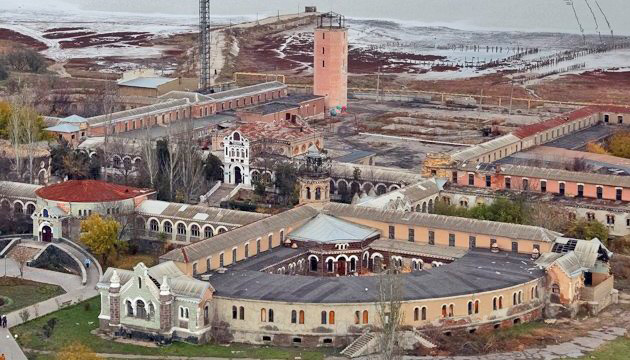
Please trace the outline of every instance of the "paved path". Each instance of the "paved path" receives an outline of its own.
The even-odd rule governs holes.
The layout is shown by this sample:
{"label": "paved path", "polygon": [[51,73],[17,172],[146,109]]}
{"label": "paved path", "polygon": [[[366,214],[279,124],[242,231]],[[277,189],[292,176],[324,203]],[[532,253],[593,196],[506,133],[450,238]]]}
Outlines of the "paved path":
{"label": "paved path", "polygon": [[[95,266],[91,266],[87,271],[87,283],[82,285],[80,276],[67,274],[35,268],[25,267],[24,272],[24,278],[30,280],[45,283],[58,285],[64,289],[67,293],[57,297],[35,304],[26,308],[30,314],[30,319],[34,319],[56,311],[66,303],[76,303],[95,296],[98,294],[95,287],[100,277],[99,269]],[[0,353],[4,353],[8,360],[28,360],[24,354],[8,329],[0,328]],[[4,269],[6,264],[7,276],[19,277],[19,269],[17,263],[11,259],[2,259],[0,262],[0,270],[4,275]],[[7,314],[9,327],[13,327],[23,322],[18,313],[25,309],[21,309]],[[85,257],[80,251],[66,244],[56,244],[67,250],[77,257],[80,261],[84,261]],[[92,259],[93,265],[95,260]]]}

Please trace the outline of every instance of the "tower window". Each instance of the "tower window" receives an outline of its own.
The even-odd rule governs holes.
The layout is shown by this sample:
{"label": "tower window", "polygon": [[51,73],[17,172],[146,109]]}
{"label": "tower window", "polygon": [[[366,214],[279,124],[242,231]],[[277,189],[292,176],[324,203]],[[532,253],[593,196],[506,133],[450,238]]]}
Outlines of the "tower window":
{"label": "tower window", "polygon": [[322,67],[325,67],[325,60],[322,60]]}

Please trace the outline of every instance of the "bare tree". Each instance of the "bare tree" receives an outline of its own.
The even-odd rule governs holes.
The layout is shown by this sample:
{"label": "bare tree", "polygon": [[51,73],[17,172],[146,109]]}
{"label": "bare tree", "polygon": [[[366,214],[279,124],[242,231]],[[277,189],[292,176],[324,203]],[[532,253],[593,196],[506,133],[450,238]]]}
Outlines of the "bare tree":
{"label": "bare tree", "polygon": [[529,225],[539,226],[554,231],[565,232],[571,220],[569,216],[570,213],[558,205],[543,203],[537,201],[528,203],[529,209],[526,221]]}
{"label": "bare tree", "polygon": [[194,194],[198,193],[203,183],[203,161],[199,147],[195,140],[194,136],[193,119],[188,120],[182,120],[185,130],[178,136],[177,143],[177,152],[176,156],[177,162],[177,178],[183,191],[184,202],[189,202]]}
{"label": "bare tree", "polygon": [[28,250],[28,249],[21,246],[17,246],[16,249],[12,251],[11,256],[18,264],[18,268],[20,273],[20,277],[23,278],[23,275],[24,269],[27,263],[31,260],[32,256],[32,255]]}
{"label": "bare tree", "polygon": [[402,316],[402,295],[403,289],[401,276],[397,275],[394,266],[390,265],[386,271],[382,272],[379,276],[379,284],[377,310],[381,326],[378,340],[381,359],[389,360],[398,359],[401,353],[398,341]]}
{"label": "bare tree", "polygon": [[22,158],[21,153],[22,131],[22,121],[21,117],[22,115],[20,99],[22,97],[16,96],[13,102],[12,110],[11,115],[8,120],[9,124],[8,129],[10,142],[14,149],[14,168],[17,175],[20,180],[22,173]]}
{"label": "bare tree", "polygon": [[23,115],[22,114],[23,124],[23,141],[26,147],[26,152],[28,160],[29,181],[32,185],[34,181],[34,172],[33,165],[36,148],[38,142],[41,137],[41,131],[39,123],[39,116],[32,107],[29,106],[22,109]]}
{"label": "bare tree", "polygon": [[116,84],[114,83],[108,83],[104,89],[102,98],[103,110],[105,117],[104,146],[103,158],[105,164],[103,178],[107,181],[107,172],[108,168],[107,164],[111,161],[111,156],[108,145],[110,136],[110,133],[115,133],[115,124],[113,124],[113,114],[118,100]]}
{"label": "bare tree", "polygon": [[156,188],[156,180],[158,169],[159,169],[156,148],[150,134],[150,128],[147,123],[144,128],[144,132],[143,137],[140,141],[141,142],[140,151],[143,162],[142,164],[144,172],[149,178],[151,188]]}
{"label": "bare tree", "polygon": [[173,130],[170,126],[167,126],[166,129],[167,136],[166,141],[166,147],[168,151],[168,157],[164,158],[162,162],[169,162],[162,165],[162,169],[166,169],[169,182],[169,198],[173,199],[174,191],[174,186],[176,179],[177,174],[176,171],[176,154],[177,148],[176,139]]}

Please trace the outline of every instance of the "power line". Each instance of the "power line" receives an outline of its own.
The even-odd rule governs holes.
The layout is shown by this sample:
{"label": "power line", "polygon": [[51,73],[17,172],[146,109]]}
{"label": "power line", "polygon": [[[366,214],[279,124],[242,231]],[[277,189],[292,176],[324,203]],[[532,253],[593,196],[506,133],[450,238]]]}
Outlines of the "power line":
{"label": "power line", "polygon": [[612,42],[614,47],[614,33],[610,23],[607,17],[597,0],[594,1],[602,14],[604,18],[611,33]]}
{"label": "power line", "polygon": [[597,19],[590,4],[589,4],[588,0],[584,0],[588,8],[592,15],[593,19],[595,23],[595,29],[598,33],[600,41],[601,44],[602,42],[601,31],[600,33],[599,28],[599,27]]}

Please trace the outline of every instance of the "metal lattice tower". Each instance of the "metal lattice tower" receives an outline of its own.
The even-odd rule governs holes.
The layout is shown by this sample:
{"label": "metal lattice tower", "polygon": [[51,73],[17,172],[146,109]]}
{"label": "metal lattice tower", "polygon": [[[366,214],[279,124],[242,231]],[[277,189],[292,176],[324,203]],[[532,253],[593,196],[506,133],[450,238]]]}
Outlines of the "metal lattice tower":
{"label": "metal lattice tower", "polygon": [[199,0],[199,31],[200,29],[199,38],[199,85],[200,89],[207,89],[210,85],[210,0]]}

